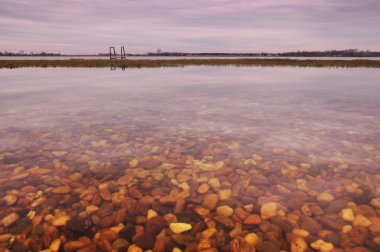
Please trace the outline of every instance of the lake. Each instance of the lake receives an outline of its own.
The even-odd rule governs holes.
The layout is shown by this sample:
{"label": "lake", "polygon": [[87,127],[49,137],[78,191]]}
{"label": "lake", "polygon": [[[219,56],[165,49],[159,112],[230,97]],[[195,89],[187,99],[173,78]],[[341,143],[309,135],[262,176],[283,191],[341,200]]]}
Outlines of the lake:
{"label": "lake", "polygon": [[[182,59],[246,59],[244,58],[253,59],[288,59],[309,60],[307,59],[314,60],[380,60],[380,57],[287,57],[265,56],[267,57],[254,56],[248,57],[250,56],[127,56],[126,59],[137,60],[159,60]],[[0,61],[3,60],[58,60],[81,59],[85,59],[89,60],[100,59],[108,60],[110,56],[0,56]]]}
{"label": "lake", "polygon": [[373,252],[380,247],[380,75],[377,69],[303,68],[281,67],[199,67],[111,70],[107,68],[91,69],[46,68],[0,69],[0,210],[0,236],[2,244],[35,251],[51,247],[57,239],[64,244],[66,251],[95,251],[96,245],[100,250],[139,251],[137,246],[145,250],[171,251],[175,248],[188,251],[252,251],[287,251],[308,246],[318,250],[336,248],[365,248]]}

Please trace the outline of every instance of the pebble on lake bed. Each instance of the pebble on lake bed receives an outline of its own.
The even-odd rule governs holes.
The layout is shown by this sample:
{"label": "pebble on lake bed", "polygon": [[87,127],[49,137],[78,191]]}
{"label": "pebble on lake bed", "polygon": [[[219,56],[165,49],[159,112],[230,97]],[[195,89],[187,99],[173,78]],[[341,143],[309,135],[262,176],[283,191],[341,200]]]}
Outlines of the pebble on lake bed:
{"label": "pebble on lake bed", "polygon": [[359,214],[359,215],[356,216],[353,222],[353,226],[369,227],[372,224],[370,220],[364,216]]}
{"label": "pebble on lake bed", "polygon": [[311,242],[311,247],[321,252],[330,252],[334,249],[334,245],[331,243],[326,242],[320,239],[312,243]]}
{"label": "pebble on lake bed", "polygon": [[297,238],[293,240],[290,245],[290,251],[293,252],[304,252],[308,249],[308,245],[307,244],[304,240],[300,238]]}
{"label": "pebble on lake bed", "polygon": [[[332,136],[318,124],[313,125],[300,121],[300,113],[289,114],[296,126],[289,136],[284,136],[282,130],[268,129],[267,134],[260,134],[256,125],[267,123],[257,116],[258,124],[241,124],[239,118],[250,114],[240,114],[229,118],[234,129],[227,128],[220,134],[221,124],[210,123],[211,130],[193,132],[193,125],[203,127],[197,119],[178,126],[169,119],[167,124],[157,118],[171,118],[170,110],[161,110],[157,114],[154,108],[149,115],[121,114],[108,122],[93,118],[78,128],[56,127],[57,132],[31,127],[1,131],[10,134],[0,157],[0,252],[16,251],[71,252],[165,251],[238,252],[310,252],[375,251],[380,245],[380,177],[373,169],[380,159],[377,141],[373,140],[371,152],[364,150],[361,141],[367,137],[347,126],[349,133],[341,126],[335,133],[338,146],[332,141],[325,145]],[[19,148],[12,148],[14,139],[36,142],[32,145],[20,144]],[[371,123],[369,118],[356,122],[363,127]],[[310,129],[307,135],[300,131],[303,127]],[[16,240],[11,247],[9,241],[12,237]],[[265,116],[266,110],[257,112]],[[287,144],[296,141],[298,145]]]}
{"label": "pebble on lake bed", "polygon": [[6,217],[2,219],[2,225],[3,223],[4,227],[6,227],[10,226],[18,220],[20,219],[20,216],[16,213],[12,213],[6,216]]}
{"label": "pebble on lake bed", "polygon": [[344,220],[349,222],[353,222],[355,218],[353,210],[350,208],[344,208],[346,209],[342,209],[341,213],[342,217]]}
{"label": "pebble on lake bed", "polygon": [[219,206],[216,211],[217,211],[217,214],[223,216],[229,217],[233,215],[234,210],[230,207],[226,205],[222,205],[224,206]]}
{"label": "pebble on lake bed", "polygon": [[269,202],[264,204],[263,204],[260,209],[260,212],[261,216],[264,220],[267,219],[268,219],[277,215],[277,210],[278,206],[277,203],[273,202]]}
{"label": "pebble on lake bed", "polygon": [[326,203],[330,202],[334,200],[334,196],[331,194],[327,192],[324,192],[320,194],[317,197],[317,199],[319,202]]}
{"label": "pebble on lake bed", "polygon": [[219,199],[222,200],[226,200],[230,199],[232,195],[232,191],[229,189],[222,189],[224,190],[219,190],[218,193]]}
{"label": "pebble on lake bed", "polygon": [[171,223],[169,226],[171,231],[176,234],[180,234],[190,230],[192,229],[192,226],[190,224],[186,223]]}

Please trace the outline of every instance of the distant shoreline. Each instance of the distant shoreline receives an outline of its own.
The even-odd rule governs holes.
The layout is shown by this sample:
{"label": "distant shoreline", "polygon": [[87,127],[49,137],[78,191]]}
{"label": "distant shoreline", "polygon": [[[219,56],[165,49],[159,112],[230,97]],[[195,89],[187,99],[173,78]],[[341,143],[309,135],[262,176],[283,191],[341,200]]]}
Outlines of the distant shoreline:
{"label": "distant shoreline", "polygon": [[[126,54],[126,57],[139,57],[143,58],[146,57],[150,57],[155,58],[153,57],[161,58],[159,57],[177,58],[175,57],[188,58],[196,57],[203,58],[201,57],[208,58],[212,57],[219,58],[227,57],[236,58],[285,58],[283,59],[290,58],[322,58],[320,59],[327,58],[337,58],[335,59],[344,58],[379,58],[380,61],[380,56],[368,55],[343,55],[339,56],[323,55],[279,55],[273,54],[273,55],[239,54],[208,54],[197,54],[177,55],[143,54]],[[109,58],[109,55],[98,55],[80,54],[58,55],[41,55],[36,54],[32,55],[0,55],[0,59],[3,58],[10,58],[8,57],[21,58],[23,57],[28,58],[39,57],[43,58],[56,57],[61,57],[65,58],[72,57],[96,57]]]}
{"label": "distant shoreline", "polygon": [[95,59],[78,59],[56,60],[0,60],[0,68],[15,68],[36,67],[40,68],[53,67],[76,68],[99,68],[104,67],[127,68],[142,68],[165,67],[203,66],[225,66],[229,65],[234,66],[284,66],[307,67],[328,67],[351,68],[356,68],[360,67],[369,68],[380,68],[380,60],[369,60],[361,59],[347,60],[301,59],[265,58],[244,58],[232,59],[211,58],[207,59],[149,59],[117,60]]}

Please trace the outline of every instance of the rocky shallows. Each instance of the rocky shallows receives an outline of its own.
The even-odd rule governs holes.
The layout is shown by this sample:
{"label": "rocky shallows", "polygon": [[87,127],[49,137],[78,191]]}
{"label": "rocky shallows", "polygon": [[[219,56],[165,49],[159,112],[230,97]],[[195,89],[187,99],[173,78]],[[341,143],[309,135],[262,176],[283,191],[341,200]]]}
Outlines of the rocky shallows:
{"label": "rocky shallows", "polygon": [[[186,134],[173,140],[158,143],[152,138],[131,138],[126,134],[116,134],[114,129],[85,126],[86,130],[80,138],[85,143],[71,150],[64,142],[72,138],[67,134],[58,142],[48,134],[41,137],[41,151],[26,155],[24,149],[16,152],[0,152],[0,251],[92,252],[135,251],[207,251],[256,251],[260,252],[281,251],[303,252],[308,251],[376,251],[380,246],[380,176],[360,167],[349,166],[341,153],[333,153],[329,164],[321,165],[316,154],[306,148],[299,152],[281,147],[263,146],[257,149],[238,142],[198,136],[200,144],[195,146]],[[101,131],[109,137],[101,138],[94,136],[87,132]],[[367,159],[377,159],[367,146],[363,151],[369,155]],[[355,144],[344,143],[351,150]],[[106,159],[115,156],[124,157],[119,159]]]}

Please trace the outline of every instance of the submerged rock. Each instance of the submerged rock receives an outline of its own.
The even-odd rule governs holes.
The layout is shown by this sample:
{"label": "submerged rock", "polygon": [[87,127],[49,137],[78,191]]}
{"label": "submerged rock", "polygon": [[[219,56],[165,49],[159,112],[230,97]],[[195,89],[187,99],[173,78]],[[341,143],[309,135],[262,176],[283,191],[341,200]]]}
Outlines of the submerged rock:
{"label": "submerged rock", "polygon": [[171,231],[176,234],[180,234],[184,232],[188,231],[192,229],[192,226],[190,224],[186,223],[171,223],[169,226]]}

